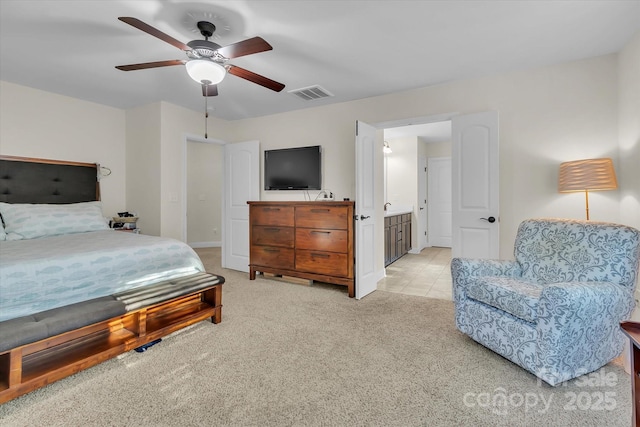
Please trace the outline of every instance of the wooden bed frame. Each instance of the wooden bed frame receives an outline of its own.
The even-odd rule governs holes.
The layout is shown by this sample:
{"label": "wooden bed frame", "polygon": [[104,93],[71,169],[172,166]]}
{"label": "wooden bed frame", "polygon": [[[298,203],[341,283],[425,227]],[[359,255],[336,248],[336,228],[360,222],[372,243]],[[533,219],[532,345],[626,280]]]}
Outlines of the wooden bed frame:
{"label": "wooden bed frame", "polygon": [[[214,324],[222,320],[222,286],[224,278],[211,274],[211,280],[200,289],[102,321],[0,352],[0,404],[139,347],[188,326],[209,318]],[[6,156],[0,156],[0,201],[19,203],[73,203],[100,199],[98,176],[99,166],[95,164]],[[77,194],[77,178],[70,166],[83,169],[80,175],[94,177],[88,186],[95,186],[95,194],[86,201],[86,187]],[[24,181],[45,180],[32,195],[18,194],[12,184],[19,179],[24,187]],[[35,166],[37,177],[28,174],[29,163]]]}
{"label": "wooden bed frame", "polygon": [[15,348],[0,354],[0,404],[110,359],[188,326],[210,318],[213,323],[220,323],[222,316],[222,283],[218,283],[206,289],[166,301],[116,317]]}

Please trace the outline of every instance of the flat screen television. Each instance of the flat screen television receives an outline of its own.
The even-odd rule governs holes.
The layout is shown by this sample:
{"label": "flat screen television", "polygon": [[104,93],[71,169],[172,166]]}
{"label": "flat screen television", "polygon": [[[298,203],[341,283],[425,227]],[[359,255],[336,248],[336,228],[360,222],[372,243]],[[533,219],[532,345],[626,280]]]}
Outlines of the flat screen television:
{"label": "flat screen television", "polygon": [[309,146],[283,149],[265,150],[264,155],[264,186],[265,190],[320,190],[322,182],[321,169],[321,146]]}

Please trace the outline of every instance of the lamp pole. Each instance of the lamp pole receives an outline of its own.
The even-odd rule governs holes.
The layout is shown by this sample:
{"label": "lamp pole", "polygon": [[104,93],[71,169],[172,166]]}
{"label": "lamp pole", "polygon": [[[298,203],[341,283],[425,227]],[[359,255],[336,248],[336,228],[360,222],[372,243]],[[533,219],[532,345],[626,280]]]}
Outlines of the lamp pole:
{"label": "lamp pole", "polygon": [[586,219],[589,220],[590,220],[589,213],[589,203],[588,194],[588,190],[585,190],[585,194],[586,210]]}

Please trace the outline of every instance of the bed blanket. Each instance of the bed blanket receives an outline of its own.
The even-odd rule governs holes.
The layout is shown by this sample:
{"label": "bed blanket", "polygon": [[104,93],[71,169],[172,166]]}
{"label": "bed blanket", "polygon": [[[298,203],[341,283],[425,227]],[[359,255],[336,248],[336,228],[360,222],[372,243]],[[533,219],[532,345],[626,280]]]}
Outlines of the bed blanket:
{"label": "bed blanket", "polygon": [[180,241],[173,239],[108,230],[15,241],[0,241],[0,321],[6,320],[108,295],[178,277],[205,271],[202,263],[192,248]]}

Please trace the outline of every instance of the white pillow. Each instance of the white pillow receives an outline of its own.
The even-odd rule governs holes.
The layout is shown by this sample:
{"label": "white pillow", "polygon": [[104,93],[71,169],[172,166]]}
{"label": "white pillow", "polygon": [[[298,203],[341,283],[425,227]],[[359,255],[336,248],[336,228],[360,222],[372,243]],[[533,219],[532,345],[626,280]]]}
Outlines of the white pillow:
{"label": "white pillow", "polygon": [[69,204],[12,204],[0,202],[0,210],[5,224],[6,240],[18,240],[91,231],[108,230],[108,225],[102,214],[102,205],[100,201]]}

